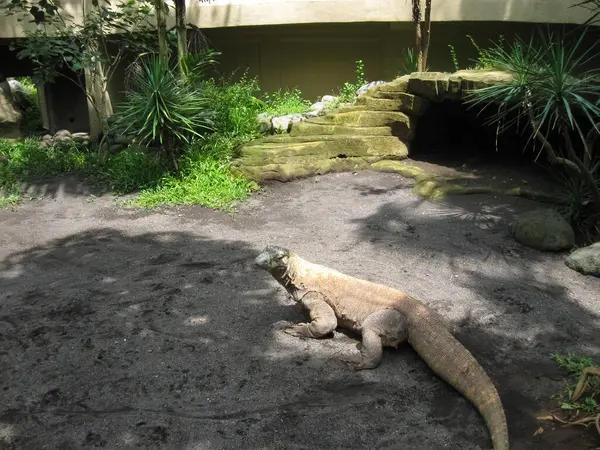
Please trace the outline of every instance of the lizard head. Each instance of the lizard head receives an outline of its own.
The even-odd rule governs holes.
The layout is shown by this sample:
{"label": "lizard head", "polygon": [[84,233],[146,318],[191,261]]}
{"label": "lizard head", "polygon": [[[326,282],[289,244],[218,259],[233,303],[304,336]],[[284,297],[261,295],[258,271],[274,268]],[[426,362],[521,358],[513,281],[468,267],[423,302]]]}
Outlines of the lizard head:
{"label": "lizard head", "polygon": [[255,259],[254,262],[257,266],[265,270],[270,271],[281,269],[286,269],[291,252],[284,248],[277,246],[266,246]]}

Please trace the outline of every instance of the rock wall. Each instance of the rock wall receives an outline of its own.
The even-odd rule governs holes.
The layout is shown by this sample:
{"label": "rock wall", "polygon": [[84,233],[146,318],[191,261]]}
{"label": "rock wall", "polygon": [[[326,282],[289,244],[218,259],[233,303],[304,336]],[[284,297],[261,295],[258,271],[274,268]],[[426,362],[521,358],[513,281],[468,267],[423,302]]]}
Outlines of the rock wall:
{"label": "rock wall", "polygon": [[273,180],[286,181],[296,178],[338,171],[365,169],[377,170],[385,165],[380,161],[396,161],[408,158],[416,122],[426,111],[431,102],[440,102],[446,99],[460,101],[468,91],[511,80],[510,74],[497,71],[465,71],[449,74],[437,72],[420,72],[398,78],[389,82],[375,82],[360,89],[356,100],[350,105],[344,105],[334,110],[305,115],[297,120],[289,119],[280,127],[283,135],[266,137],[243,146],[239,158],[232,163],[233,170],[255,181]]}
{"label": "rock wall", "polygon": [[21,120],[22,114],[17,105],[15,96],[11,89],[9,81],[5,79],[6,80],[0,81],[0,137],[10,138],[19,137],[20,133],[19,125]]}

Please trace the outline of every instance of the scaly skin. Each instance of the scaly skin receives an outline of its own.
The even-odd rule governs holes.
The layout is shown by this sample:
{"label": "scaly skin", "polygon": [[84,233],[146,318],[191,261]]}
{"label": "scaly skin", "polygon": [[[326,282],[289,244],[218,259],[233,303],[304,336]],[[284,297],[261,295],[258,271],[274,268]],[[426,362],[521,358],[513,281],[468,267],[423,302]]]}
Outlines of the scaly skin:
{"label": "scaly skin", "polygon": [[489,430],[494,450],[509,450],[509,441],[506,420],[502,404],[494,384],[473,356],[453,335],[441,317],[420,301],[398,290],[379,284],[355,278],[326,267],[308,262],[289,250],[274,246],[267,246],[255,259],[256,265],[269,272],[290,294],[293,298],[309,311],[311,322],[294,325],[283,331],[294,336],[313,338],[323,337],[339,327],[358,332],[362,335],[361,361],[354,367],[359,370],[376,368],[381,360],[383,346],[397,347],[400,343],[406,340],[435,373],[473,403],[484,419]]}

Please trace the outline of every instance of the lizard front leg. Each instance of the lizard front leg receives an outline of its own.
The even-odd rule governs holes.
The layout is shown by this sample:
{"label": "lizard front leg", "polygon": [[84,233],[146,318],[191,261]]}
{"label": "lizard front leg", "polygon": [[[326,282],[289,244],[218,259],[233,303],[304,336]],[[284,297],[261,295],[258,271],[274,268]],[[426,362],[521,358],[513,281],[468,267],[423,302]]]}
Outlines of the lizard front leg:
{"label": "lizard front leg", "polygon": [[319,338],[325,336],[334,331],[337,326],[337,319],[333,310],[324,300],[321,294],[311,291],[306,294],[301,298],[300,303],[309,312],[311,323],[300,323],[289,327],[283,330],[287,334],[298,337]]}
{"label": "lizard front leg", "polygon": [[360,354],[360,362],[347,360],[346,362],[355,370],[372,369],[379,365],[383,351],[383,346],[387,346],[396,347],[407,339],[407,322],[405,316],[397,310],[391,309],[385,309],[374,313],[368,316],[363,323],[361,330],[362,340]]}

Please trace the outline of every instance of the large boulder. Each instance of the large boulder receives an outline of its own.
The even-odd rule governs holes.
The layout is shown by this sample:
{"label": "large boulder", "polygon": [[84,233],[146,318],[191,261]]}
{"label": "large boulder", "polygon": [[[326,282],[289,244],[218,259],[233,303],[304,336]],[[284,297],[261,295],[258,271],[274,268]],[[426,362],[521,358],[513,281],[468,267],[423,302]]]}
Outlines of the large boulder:
{"label": "large boulder", "polygon": [[575,235],[573,230],[569,223],[557,211],[550,209],[535,209],[517,216],[510,226],[511,233],[515,239],[522,244],[541,251],[556,252],[568,250],[573,247],[575,240]]}
{"label": "large boulder", "polygon": [[10,83],[6,80],[0,82],[0,137],[20,137],[19,126],[22,115],[17,106],[15,97],[11,89]]}
{"label": "large boulder", "polygon": [[592,275],[600,278],[600,242],[598,242],[589,246],[578,249],[572,253],[566,258],[565,263],[568,267],[585,275]]}

